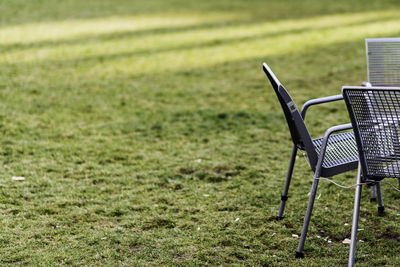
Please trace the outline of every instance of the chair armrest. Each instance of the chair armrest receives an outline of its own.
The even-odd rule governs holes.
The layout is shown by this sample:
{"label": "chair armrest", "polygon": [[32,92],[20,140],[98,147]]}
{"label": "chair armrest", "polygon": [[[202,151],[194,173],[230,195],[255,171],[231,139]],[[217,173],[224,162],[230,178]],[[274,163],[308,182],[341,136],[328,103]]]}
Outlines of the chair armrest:
{"label": "chair armrest", "polygon": [[326,149],[327,142],[329,138],[329,137],[332,133],[347,130],[349,130],[353,128],[351,123],[347,123],[349,124],[343,124],[334,126],[327,129],[323,137],[323,139],[321,147],[321,151]]}
{"label": "chair armrest", "polygon": [[332,133],[347,130],[349,130],[353,128],[351,123],[346,124],[338,125],[328,128],[330,129],[327,129],[324,135],[324,139],[325,138],[329,137]]}
{"label": "chair armrest", "polygon": [[368,82],[364,81],[363,83],[362,81],[362,86],[365,87],[372,87],[372,84]]}
{"label": "chair armrest", "polygon": [[[318,159],[317,166],[322,166],[322,162],[323,162],[329,137],[332,133],[341,131],[348,130],[352,129],[352,124],[350,123],[346,124],[344,124],[331,127],[328,129],[326,131],[324,135],[322,143],[320,149],[320,151]],[[320,167],[319,169],[315,171],[321,172],[321,171]]]}
{"label": "chair armrest", "polygon": [[341,100],[343,99],[343,95],[333,95],[335,96],[331,96],[314,99],[309,100],[302,106],[301,113],[302,118],[305,119],[306,112],[307,110],[310,106],[319,104],[332,102],[335,101]]}

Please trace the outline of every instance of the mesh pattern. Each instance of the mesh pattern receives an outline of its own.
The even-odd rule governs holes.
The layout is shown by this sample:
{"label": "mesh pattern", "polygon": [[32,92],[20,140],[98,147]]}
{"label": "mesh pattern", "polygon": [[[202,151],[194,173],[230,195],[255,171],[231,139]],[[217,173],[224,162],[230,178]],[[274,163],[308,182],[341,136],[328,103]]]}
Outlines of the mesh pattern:
{"label": "mesh pattern", "polygon": [[357,142],[360,147],[361,162],[364,166],[363,170],[366,171],[366,176],[372,179],[389,177],[400,178],[400,144],[399,140],[400,128],[400,88],[395,89],[345,89],[344,93],[349,110],[357,140]]}
{"label": "mesh pattern", "polygon": [[[358,152],[356,143],[353,132],[345,132],[347,133],[334,134],[329,137],[325,155],[323,163],[323,168],[328,168],[356,161],[358,161]],[[312,141],[314,145],[317,153],[320,154],[320,149],[324,138],[319,138]]]}
{"label": "mesh pattern", "polygon": [[400,86],[400,37],[397,41],[392,39],[389,41],[385,41],[385,39],[377,40],[367,40],[367,53],[369,81],[373,86],[387,86],[391,87]]}

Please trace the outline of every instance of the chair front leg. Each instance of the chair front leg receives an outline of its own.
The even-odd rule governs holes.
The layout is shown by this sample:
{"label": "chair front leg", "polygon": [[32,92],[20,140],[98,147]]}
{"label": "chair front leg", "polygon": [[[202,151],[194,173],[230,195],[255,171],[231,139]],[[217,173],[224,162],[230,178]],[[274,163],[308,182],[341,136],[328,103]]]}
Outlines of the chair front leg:
{"label": "chair front leg", "polygon": [[315,172],[308,203],[307,209],[303,224],[302,230],[298,247],[295,256],[297,258],[304,258],[304,246],[308,230],[309,223],[311,218],[313,207],[318,186],[322,164],[322,163],[317,166],[316,172]]}
{"label": "chair front leg", "polygon": [[356,239],[358,228],[358,224],[360,205],[362,187],[361,182],[361,166],[359,162],[358,166],[357,179],[357,185],[355,193],[354,207],[353,216],[352,227],[351,236],[351,240],[348,265],[350,267],[354,266],[355,261],[356,243]]}
{"label": "chair front leg", "polygon": [[319,181],[322,171],[322,167],[328,143],[328,140],[331,134],[335,132],[351,129],[352,128],[351,124],[346,124],[344,125],[340,125],[331,127],[325,132],[318,157],[317,163],[315,167],[315,172],[310,194],[309,200],[306,213],[303,224],[302,231],[298,247],[295,256],[297,258],[302,258],[305,256],[303,251],[309,224],[311,216],[314,203]]}
{"label": "chair front leg", "polygon": [[286,202],[288,198],[288,193],[292,176],[293,171],[297,153],[297,146],[293,144],[293,147],[290,160],[288,169],[287,171],[286,178],[283,191],[281,196],[281,200],[277,218],[277,220],[282,220],[284,217],[284,211]]}
{"label": "chair front leg", "polygon": [[384,215],[385,211],[383,201],[381,186],[381,182],[378,182],[376,185],[378,201],[378,214],[380,215]]}
{"label": "chair front leg", "polygon": [[320,149],[320,153],[318,159],[315,171],[312,185],[310,193],[309,200],[306,213],[303,224],[302,230],[298,247],[295,254],[295,258],[304,258],[304,246],[308,230],[309,223],[311,218],[313,207],[318,186],[322,170],[322,166],[325,154],[329,136],[331,133],[328,131],[325,135]]}
{"label": "chair front leg", "polygon": [[370,198],[370,202],[375,202],[376,200],[376,187],[373,183],[371,186],[370,184],[370,192],[371,190]]}

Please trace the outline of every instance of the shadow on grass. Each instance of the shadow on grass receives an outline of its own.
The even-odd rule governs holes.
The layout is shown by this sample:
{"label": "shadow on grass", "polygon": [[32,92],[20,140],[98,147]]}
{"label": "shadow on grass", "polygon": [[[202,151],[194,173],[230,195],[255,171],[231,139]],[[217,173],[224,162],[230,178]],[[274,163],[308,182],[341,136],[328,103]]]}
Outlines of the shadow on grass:
{"label": "shadow on grass", "polygon": [[[179,26],[164,28],[147,29],[141,30],[125,31],[102,34],[87,35],[82,37],[56,41],[44,41],[24,43],[0,44],[0,53],[4,53],[29,49],[50,48],[65,45],[72,45],[92,43],[96,43],[106,41],[121,40],[154,35],[191,32],[197,30],[203,30],[222,29],[234,26],[256,26],[261,23],[266,23],[259,21],[257,22],[245,20],[239,21],[231,21],[227,22],[221,21],[214,23],[209,23],[186,26]],[[315,25],[311,27],[307,25],[299,29],[283,30],[276,32],[255,35],[238,38],[225,38],[223,35],[218,39],[201,43],[188,45],[182,45],[171,48],[169,47],[157,49],[145,49],[137,51],[108,55],[98,55],[85,57],[71,60],[75,63],[94,60],[102,60],[122,58],[129,56],[142,55],[153,53],[158,53],[201,48],[254,40],[269,37],[277,37],[285,35],[304,33],[317,30],[328,30],[343,27],[359,26],[360,25],[388,21],[399,18],[396,16],[386,16],[383,18],[378,18],[374,19],[366,18],[363,21],[347,23],[336,25],[323,26]],[[55,61],[51,63],[57,64]],[[69,62],[67,60],[62,62]]]}
{"label": "shadow on grass", "polygon": [[73,0],[59,2],[49,1],[37,1],[16,0],[1,4],[2,12],[2,17],[0,21],[0,27],[39,22],[47,22],[86,18],[97,18],[114,16],[151,15],[151,14],[196,12],[200,13],[215,12],[235,12],[246,13],[253,19],[259,19],[278,20],[284,18],[306,18],[328,14],[362,11],[381,10],[400,6],[396,1],[386,0],[380,0],[366,1],[361,0],[353,1],[350,6],[347,0],[340,0],[327,3],[319,0],[287,1],[283,4],[280,0],[271,0],[267,2],[263,0],[254,0],[250,2],[238,0],[224,0],[220,1],[206,0],[199,2],[192,2],[184,0],[173,0],[165,1],[155,0],[139,1],[121,0],[107,1],[89,0],[85,1]]}
{"label": "shadow on grass", "polygon": [[[172,52],[189,51],[194,51],[197,49],[217,48],[223,45],[241,43],[254,40],[301,34],[310,32],[311,33],[318,30],[326,30],[339,29],[342,27],[350,27],[364,24],[364,20],[363,22],[351,23],[338,26],[322,26],[318,28],[307,28],[296,30],[289,30],[276,33],[258,34],[251,36],[239,38],[234,38],[222,40],[214,40],[198,44],[184,45],[180,45],[176,47],[172,47],[153,49],[145,49],[137,51],[131,51],[119,53],[87,56],[70,59],[58,59],[54,60],[50,59],[45,59],[38,62],[34,61],[30,62],[10,63],[1,64],[4,68],[13,71],[21,67],[26,68],[32,64],[36,67],[40,66],[41,70],[57,68],[58,71],[77,68],[76,67],[84,64],[105,63],[109,60],[124,60],[129,59],[134,61],[134,57],[138,57],[146,55],[150,55],[153,56],[159,54]],[[377,19],[371,23],[391,20],[391,16],[390,18]],[[316,45],[310,42],[310,44],[317,48],[320,47],[327,47],[323,44]],[[189,69],[195,69],[197,66],[189,66]],[[227,62],[236,60],[225,59]],[[156,64],[161,62],[155,62]]]}
{"label": "shadow on grass", "polygon": [[[56,90],[64,90],[62,99],[57,97],[57,101],[50,101],[45,94],[29,95],[29,98],[36,98],[44,109],[39,109],[35,102],[26,106],[29,113],[52,113],[82,114],[81,120],[91,119],[90,115],[101,111],[106,105],[110,113],[109,117],[116,115],[120,122],[107,121],[101,122],[103,116],[99,116],[96,123],[91,121],[77,131],[87,136],[96,130],[110,134],[128,135],[135,132],[141,140],[153,142],[154,138],[165,139],[199,139],[208,142],[211,136],[228,134],[241,136],[239,140],[251,142],[255,138],[261,138],[260,134],[248,134],[246,129],[257,128],[265,132],[276,128],[282,136],[286,131],[283,117],[272,90],[261,69],[262,62],[267,61],[292,95],[299,108],[302,101],[315,97],[314,88],[327,88],[325,95],[339,94],[341,86],[345,84],[360,84],[365,78],[365,51],[363,38],[350,41],[317,47],[305,51],[268,56],[262,55],[241,60],[232,60],[225,63],[204,67],[188,67],[178,71],[168,71],[143,74],[129,74],[123,73],[111,75],[100,79],[95,75],[85,78],[82,82],[76,81],[72,86],[67,78],[56,81],[50,86]],[[340,113],[342,118],[346,118],[345,110],[330,109],[317,123],[325,124],[329,122],[329,116],[335,117]],[[35,68],[46,70],[48,61],[42,63],[35,63]],[[82,61],[68,61],[71,68],[82,63]],[[220,77],[230,77],[223,85],[219,83]],[[90,113],[87,108],[87,97],[91,98]],[[25,64],[12,65],[16,68],[25,68]],[[121,100],[122,96],[128,95],[133,98]],[[134,81],[139,84],[139,87],[129,85]],[[34,89],[36,85],[34,79],[30,84]],[[80,98],[75,98],[74,94],[80,94]],[[188,87],[181,84],[184,80]],[[100,90],[91,90],[91,88],[100,88]],[[296,61],[296,66],[290,63]],[[167,88],[173,88],[166,93]],[[25,112],[23,107],[19,112]],[[174,96],[169,98],[164,95]],[[246,107],[241,107],[244,102]],[[143,89],[137,89],[146,85]],[[153,103],[147,106],[147,102]],[[87,94],[86,98],[81,96]]]}
{"label": "shadow on grass", "polygon": [[137,37],[142,37],[159,34],[164,34],[186,32],[196,30],[213,29],[222,28],[230,26],[235,26],[253,24],[255,23],[252,21],[221,21],[213,23],[207,23],[195,25],[185,26],[175,26],[166,28],[162,27],[150,29],[136,30],[129,30],[114,32],[113,33],[99,34],[88,35],[77,38],[63,40],[45,41],[22,43],[0,44],[0,52],[9,52],[19,50],[40,48],[51,47],[55,47],[60,45],[64,45],[83,44],[90,42],[98,42],[114,40],[120,40]]}
{"label": "shadow on grass", "polygon": [[[341,86],[345,84],[360,84],[364,80],[365,64],[364,40],[360,39],[306,51],[275,56],[253,58],[216,65],[206,68],[194,68],[189,71],[166,72],[156,74],[160,83],[157,89],[136,94],[136,98],[147,98],[158,104],[156,108],[141,113],[141,118],[115,123],[106,123],[99,126],[102,130],[108,131],[113,128],[121,128],[124,135],[135,132],[143,138],[151,140],[155,138],[167,139],[172,138],[202,139],[205,143],[210,142],[210,136],[221,135],[238,135],[240,142],[251,143],[254,138],[260,139],[265,132],[276,130],[283,135],[287,132],[287,140],[291,139],[286,128],[284,118],[272,89],[261,68],[262,61],[266,61],[271,65],[282,82],[287,86],[297,105],[301,106],[305,93],[307,99],[315,97],[309,88],[318,89],[327,87],[326,80],[330,81],[330,86],[326,90],[325,95],[340,94]],[[170,87],[175,87],[171,80],[176,79],[179,83],[182,77],[198,84],[195,88],[185,89],[181,92],[178,103],[166,103],[162,93],[164,89],[162,80]],[[203,92],[204,88],[201,84],[207,80],[215,80],[218,84],[218,77],[230,75],[231,89],[224,93]],[[328,124],[332,118],[345,119],[335,124],[348,122],[346,110],[341,110],[336,107],[332,108],[328,107],[321,112],[326,116],[318,116],[317,124]],[[143,75],[121,76],[109,78],[115,80],[140,80],[145,83],[154,79],[154,74]],[[259,134],[247,133],[247,129],[256,128],[262,130]],[[340,51],[341,57],[323,57],[324,53],[334,54]],[[199,98],[209,103],[208,107],[199,107]],[[231,105],[239,107],[242,102],[246,103],[247,108],[232,109]],[[337,69],[333,67],[347,64],[348,68]],[[309,123],[316,123],[312,119],[314,109],[310,114]],[[168,108],[174,105],[178,107],[167,113]],[[278,142],[275,136],[269,136],[271,141]],[[301,76],[306,76],[308,80],[296,80]],[[314,55],[314,61],[309,61],[310,55]],[[298,65],[291,65],[287,62],[298,62]],[[322,72],[318,73],[312,71],[319,68]],[[264,100],[260,101],[260,95]]]}

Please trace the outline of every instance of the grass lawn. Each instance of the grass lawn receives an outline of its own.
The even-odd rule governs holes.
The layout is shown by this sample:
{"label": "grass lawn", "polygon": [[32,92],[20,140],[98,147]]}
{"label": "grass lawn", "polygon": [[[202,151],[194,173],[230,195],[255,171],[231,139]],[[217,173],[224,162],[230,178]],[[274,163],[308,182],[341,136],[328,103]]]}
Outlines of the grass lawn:
{"label": "grass lawn", "polygon": [[[212,0],[194,1],[180,0],[114,1],[96,0],[0,0],[0,265],[124,265],[133,266],[153,265],[186,266],[190,265],[303,266],[334,266],[347,264],[348,246],[341,241],[350,236],[354,189],[342,189],[321,180],[305,250],[306,259],[294,260],[298,239],[291,236],[300,233],[312,178],[309,168],[299,152],[285,220],[275,221],[291,147],[290,137],[280,106],[261,68],[262,61],[268,62],[300,107],[307,99],[341,93],[341,85],[358,85],[367,79],[364,40],[369,37],[395,37],[400,35],[400,4],[397,0],[352,1],[286,0]],[[369,202],[369,190],[363,190],[359,238],[357,249],[357,264],[368,266],[400,264],[399,193],[383,184],[384,200],[387,212],[384,217],[377,216],[377,204]],[[311,109],[307,121],[314,137],[321,135],[328,126],[349,122],[344,103],[335,103]],[[355,171],[334,178],[338,183],[355,184]],[[24,176],[25,181],[12,181],[11,176]]]}

